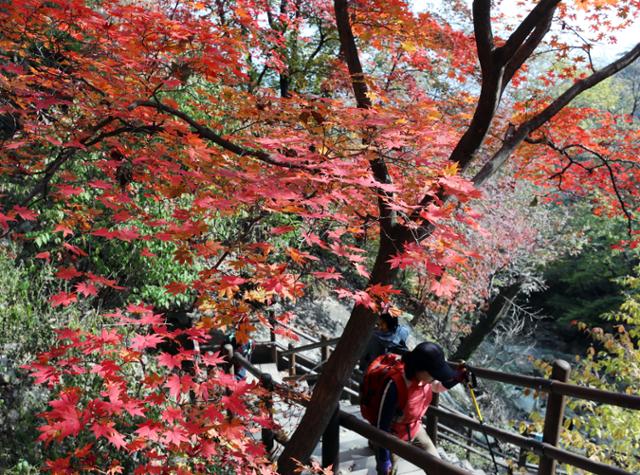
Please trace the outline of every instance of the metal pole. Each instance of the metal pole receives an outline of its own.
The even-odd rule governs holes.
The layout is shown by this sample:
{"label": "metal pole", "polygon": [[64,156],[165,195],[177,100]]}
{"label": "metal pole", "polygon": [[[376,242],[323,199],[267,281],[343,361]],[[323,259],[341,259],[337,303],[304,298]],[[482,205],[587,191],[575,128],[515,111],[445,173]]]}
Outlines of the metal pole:
{"label": "metal pole", "polygon": [[[543,442],[557,446],[562,426],[564,415],[564,411],[566,400],[565,396],[551,392],[548,397],[543,434]],[[568,381],[571,370],[569,363],[563,360],[555,360],[553,366],[551,380],[564,382]],[[556,468],[556,460],[547,456],[542,455],[540,461],[538,475],[554,475]]]}
{"label": "metal pole", "polygon": [[499,469],[493,450],[492,446],[487,433],[484,426],[484,421],[478,404],[473,386],[476,385],[475,381],[475,377],[472,372],[471,377],[472,382],[468,382],[467,385],[470,394],[476,413],[478,420],[482,428],[486,443],[489,449],[492,461],[493,461],[496,475],[499,473]]}

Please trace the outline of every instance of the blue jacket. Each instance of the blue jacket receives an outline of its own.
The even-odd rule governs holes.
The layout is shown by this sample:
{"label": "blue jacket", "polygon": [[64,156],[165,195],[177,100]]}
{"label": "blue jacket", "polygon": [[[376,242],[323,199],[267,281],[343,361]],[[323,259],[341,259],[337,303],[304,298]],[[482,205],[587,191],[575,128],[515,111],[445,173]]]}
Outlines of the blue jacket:
{"label": "blue jacket", "polygon": [[362,371],[366,371],[367,368],[372,361],[379,356],[390,352],[395,353],[402,353],[407,350],[407,340],[409,336],[409,330],[406,326],[399,325],[394,332],[387,332],[375,331],[367,346],[366,350],[360,360],[359,367]]}

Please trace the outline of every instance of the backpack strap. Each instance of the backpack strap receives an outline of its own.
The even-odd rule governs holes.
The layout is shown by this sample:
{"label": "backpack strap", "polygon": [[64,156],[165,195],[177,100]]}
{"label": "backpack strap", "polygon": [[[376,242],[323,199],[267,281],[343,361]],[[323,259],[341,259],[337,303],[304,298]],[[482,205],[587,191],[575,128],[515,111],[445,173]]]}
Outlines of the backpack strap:
{"label": "backpack strap", "polygon": [[408,395],[408,389],[404,377],[404,365],[398,365],[394,370],[390,372],[390,377],[394,382],[396,386],[398,399],[397,403],[399,408],[404,412],[405,407],[407,403]]}

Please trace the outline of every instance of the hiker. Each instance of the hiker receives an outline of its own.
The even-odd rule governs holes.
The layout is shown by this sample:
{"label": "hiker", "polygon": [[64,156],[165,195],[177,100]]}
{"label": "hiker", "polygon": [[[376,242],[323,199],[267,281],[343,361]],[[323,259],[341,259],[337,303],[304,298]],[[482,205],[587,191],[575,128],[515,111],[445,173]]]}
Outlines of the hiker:
{"label": "hiker", "polygon": [[[405,441],[414,443],[436,457],[440,458],[436,448],[421,423],[431,401],[433,392],[443,392],[466,379],[467,371],[463,368],[454,371],[447,363],[442,348],[437,344],[430,342],[424,342],[400,357],[393,354],[382,355],[373,361],[365,373],[361,394],[361,410],[364,417],[381,430],[388,432]],[[378,446],[376,455],[377,471],[378,475],[385,475],[396,473],[398,457],[387,449]]]}
{"label": "hiker", "polygon": [[[238,352],[242,356],[248,360],[250,360],[253,349],[253,339],[248,339],[245,343],[241,344],[236,340],[235,330],[231,330],[225,334],[225,338],[222,345],[231,344],[235,352]],[[233,366],[235,379],[239,381],[246,379],[247,373],[247,369],[243,366],[234,362]]]}
{"label": "hiker", "polygon": [[374,332],[363,355],[360,360],[359,366],[360,370],[364,372],[372,361],[380,355],[388,353],[393,353],[401,355],[408,351],[407,344],[407,340],[409,336],[409,329],[405,326],[399,324],[398,318],[394,317],[387,310],[378,317],[377,328]]}

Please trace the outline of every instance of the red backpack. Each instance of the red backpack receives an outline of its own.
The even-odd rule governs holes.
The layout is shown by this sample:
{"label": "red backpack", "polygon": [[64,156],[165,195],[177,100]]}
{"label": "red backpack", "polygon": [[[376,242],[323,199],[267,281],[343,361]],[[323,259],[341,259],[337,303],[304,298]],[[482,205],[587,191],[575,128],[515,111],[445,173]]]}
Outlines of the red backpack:
{"label": "red backpack", "polygon": [[361,413],[366,420],[373,425],[377,424],[382,396],[387,383],[391,379],[395,382],[398,393],[398,407],[404,410],[407,400],[407,387],[403,377],[404,370],[404,366],[399,355],[388,353],[376,358],[368,367],[364,375],[360,388],[360,407]]}

